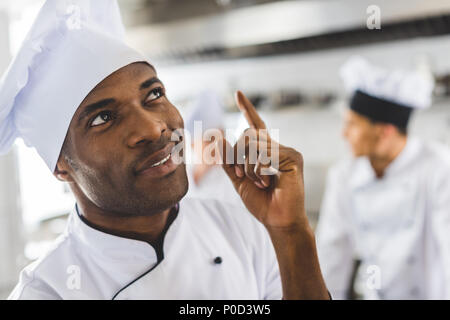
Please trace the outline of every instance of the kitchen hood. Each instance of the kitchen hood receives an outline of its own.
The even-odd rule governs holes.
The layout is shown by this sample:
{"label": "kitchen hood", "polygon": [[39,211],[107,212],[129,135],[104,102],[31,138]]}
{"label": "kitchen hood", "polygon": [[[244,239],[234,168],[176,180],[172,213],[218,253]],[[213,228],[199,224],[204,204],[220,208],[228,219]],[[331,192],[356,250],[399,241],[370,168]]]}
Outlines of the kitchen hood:
{"label": "kitchen hood", "polygon": [[[367,20],[373,13],[373,1],[359,0],[317,0],[315,1],[256,1],[257,4],[229,9],[215,10],[219,12],[183,19],[172,19],[167,22],[161,21],[149,24],[142,19],[143,13],[152,11],[152,1],[142,2],[140,9],[140,23],[127,28],[129,43],[158,62],[167,63],[248,57],[292,53],[368,43],[388,41],[415,37],[434,36],[450,33],[450,0],[377,0],[375,10],[379,9],[381,29],[367,29]],[[167,10],[177,10],[177,3],[190,3],[194,6],[197,1],[167,1]],[[127,21],[133,20],[133,15],[122,2],[123,9],[126,13]]]}

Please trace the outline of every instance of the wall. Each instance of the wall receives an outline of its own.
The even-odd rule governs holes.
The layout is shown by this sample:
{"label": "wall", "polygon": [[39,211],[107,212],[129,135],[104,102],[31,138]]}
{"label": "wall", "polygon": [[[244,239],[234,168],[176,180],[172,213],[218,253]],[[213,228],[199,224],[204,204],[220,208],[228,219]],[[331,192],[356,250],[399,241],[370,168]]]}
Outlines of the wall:
{"label": "wall", "polygon": [[193,64],[167,66],[155,64],[159,76],[163,81],[168,89],[170,97],[175,101],[189,97],[206,86],[213,88],[225,94],[232,90],[239,88],[247,92],[275,91],[281,89],[296,89],[308,92],[316,92],[322,90],[341,92],[343,88],[338,74],[340,66],[352,55],[361,55],[373,63],[388,68],[410,68],[420,63],[428,63],[432,71],[437,74],[450,72],[450,60],[447,55],[450,50],[450,35],[436,37],[422,38],[377,44],[290,55],[223,61],[208,62]]}
{"label": "wall", "polygon": [[[5,156],[0,156],[0,299],[5,298],[8,294],[18,279],[18,275],[19,267],[23,250],[23,244],[21,230],[21,218],[17,163],[15,149]],[[0,49],[0,75],[6,68],[10,59],[9,53],[8,28],[8,17],[6,13],[0,10]]]}

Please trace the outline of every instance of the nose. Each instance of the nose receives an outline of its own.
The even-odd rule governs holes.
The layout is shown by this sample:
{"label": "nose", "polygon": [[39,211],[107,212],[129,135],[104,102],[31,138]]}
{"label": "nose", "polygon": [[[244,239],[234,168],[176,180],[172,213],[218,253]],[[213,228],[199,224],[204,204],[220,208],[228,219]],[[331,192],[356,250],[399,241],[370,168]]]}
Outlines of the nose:
{"label": "nose", "polygon": [[128,124],[131,129],[127,139],[127,144],[130,148],[134,148],[142,146],[151,143],[159,141],[164,133],[167,129],[166,123],[161,115],[155,113],[141,108],[141,110],[134,112],[131,120]]}

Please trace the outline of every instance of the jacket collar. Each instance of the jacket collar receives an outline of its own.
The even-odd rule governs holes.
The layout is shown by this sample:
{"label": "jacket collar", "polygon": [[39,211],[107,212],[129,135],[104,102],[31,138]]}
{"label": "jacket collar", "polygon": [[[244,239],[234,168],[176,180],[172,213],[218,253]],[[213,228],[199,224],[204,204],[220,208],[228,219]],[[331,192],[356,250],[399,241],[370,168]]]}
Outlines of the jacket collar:
{"label": "jacket collar", "polygon": [[[121,237],[106,233],[91,227],[84,222],[80,217],[82,213],[80,207],[76,204],[70,215],[67,229],[68,235],[76,239],[82,246],[83,250],[89,250],[95,255],[104,259],[119,261],[127,261],[128,258],[135,262],[138,260],[147,263],[157,263],[157,256],[153,247],[146,242],[138,240]],[[183,219],[183,215],[180,210],[172,223],[166,233],[164,240],[163,248],[164,252],[168,251],[173,243]]]}
{"label": "jacket collar", "polygon": [[414,138],[408,138],[406,144],[404,148],[401,152],[387,168],[385,173],[385,177],[390,177],[394,176],[400,172],[413,161],[418,158],[420,151],[421,146],[420,141]]}
{"label": "jacket collar", "polygon": [[388,166],[382,179],[377,178],[368,158],[366,157],[360,157],[354,160],[354,164],[349,182],[352,189],[363,187],[379,180],[386,180],[396,176],[399,173],[408,165],[417,158],[420,151],[420,141],[414,138],[408,138],[405,146],[399,155]]}

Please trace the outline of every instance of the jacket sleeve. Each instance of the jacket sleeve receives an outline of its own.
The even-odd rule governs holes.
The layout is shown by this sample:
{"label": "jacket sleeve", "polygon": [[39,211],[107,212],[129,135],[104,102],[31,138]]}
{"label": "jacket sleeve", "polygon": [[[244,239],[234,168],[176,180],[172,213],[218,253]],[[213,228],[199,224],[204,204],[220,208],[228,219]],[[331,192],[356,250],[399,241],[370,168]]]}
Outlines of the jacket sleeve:
{"label": "jacket sleeve", "polygon": [[61,299],[52,288],[42,281],[35,279],[33,273],[28,269],[26,268],[21,272],[19,282],[10,294],[7,299],[10,300],[59,300]]}
{"label": "jacket sleeve", "polygon": [[348,193],[343,187],[343,180],[339,179],[339,172],[336,167],[330,170],[327,180],[326,188],[320,212],[318,226],[316,232],[319,261],[324,278],[329,291],[333,299],[346,299],[349,292],[354,259],[354,247],[350,228],[352,224],[349,208],[348,199]]}
{"label": "jacket sleeve", "polygon": [[249,228],[247,230],[247,237],[251,231],[253,231],[254,231],[253,242],[253,259],[252,257],[256,277],[258,280],[260,299],[263,300],[282,300],[282,288],[278,262],[274,248],[268,232],[262,224],[253,217],[250,218],[254,222],[254,226],[253,230]]}
{"label": "jacket sleeve", "polygon": [[440,280],[443,281],[444,292],[442,297],[433,297],[440,299],[450,299],[450,165],[447,165],[444,170],[435,171],[435,178],[430,189],[431,193],[431,225],[432,231],[431,233],[437,248],[437,253],[441,262],[444,278]]}
{"label": "jacket sleeve", "polygon": [[[240,205],[233,203],[225,203],[226,206],[230,212],[229,216],[234,223],[233,230],[238,230],[237,237],[244,246],[245,253],[248,253],[249,262],[253,270],[258,289],[258,300],[282,300],[282,291],[281,278],[276,253],[269,234],[267,230],[247,209]],[[225,205],[221,201],[220,205]]]}

